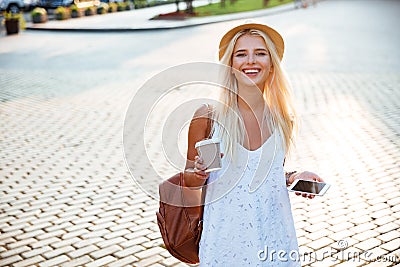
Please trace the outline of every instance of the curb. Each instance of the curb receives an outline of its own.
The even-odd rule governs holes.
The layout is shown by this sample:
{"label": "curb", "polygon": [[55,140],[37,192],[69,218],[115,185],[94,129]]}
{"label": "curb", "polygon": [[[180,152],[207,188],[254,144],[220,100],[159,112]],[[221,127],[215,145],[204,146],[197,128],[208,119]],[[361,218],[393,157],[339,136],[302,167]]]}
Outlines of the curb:
{"label": "curb", "polygon": [[216,23],[222,22],[242,19],[246,19],[278,14],[280,13],[297,10],[292,3],[288,3],[280,6],[271,8],[264,10],[260,10],[243,12],[202,18],[192,19],[187,20],[178,22],[174,25],[141,27],[133,27],[99,28],[78,28],[56,27],[41,27],[40,25],[32,27],[27,25],[26,30],[41,31],[47,31],[70,32],[127,32],[150,31],[169,30],[185,28]]}

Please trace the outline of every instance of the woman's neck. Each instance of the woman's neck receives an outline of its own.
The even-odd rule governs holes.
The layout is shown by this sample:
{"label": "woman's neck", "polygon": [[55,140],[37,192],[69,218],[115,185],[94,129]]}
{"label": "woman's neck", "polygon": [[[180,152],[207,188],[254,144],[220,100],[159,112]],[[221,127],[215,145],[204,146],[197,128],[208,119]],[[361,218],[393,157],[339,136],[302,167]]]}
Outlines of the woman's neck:
{"label": "woman's neck", "polygon": [[251,88],[241,88],[239,89],[238,100],[238,106],[241,111],[247,112],[251,112],[256,113],[263,112],[265,107],[265,101],[263,97],[262,91],[257,87],[253,87]]}

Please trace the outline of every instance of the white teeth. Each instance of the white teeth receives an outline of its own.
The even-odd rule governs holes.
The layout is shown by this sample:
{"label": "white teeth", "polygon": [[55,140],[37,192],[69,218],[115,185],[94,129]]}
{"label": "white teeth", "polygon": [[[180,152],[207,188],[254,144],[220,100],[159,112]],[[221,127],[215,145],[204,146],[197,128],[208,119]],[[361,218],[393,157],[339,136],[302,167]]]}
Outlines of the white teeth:
{"label": "white teeth", "polygon": [[258,73],[259,71],[260,70],[252,69],[246,69],[248,70],[244,70],[244,72],[245,74]]}

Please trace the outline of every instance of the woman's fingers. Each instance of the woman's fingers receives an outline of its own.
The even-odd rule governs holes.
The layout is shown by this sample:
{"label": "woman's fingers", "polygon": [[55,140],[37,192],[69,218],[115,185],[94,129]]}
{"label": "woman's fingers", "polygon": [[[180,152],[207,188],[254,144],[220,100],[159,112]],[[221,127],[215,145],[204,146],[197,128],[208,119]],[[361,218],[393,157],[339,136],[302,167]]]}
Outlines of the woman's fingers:
{"label": "woman's fingers", "polygon": [[201,157],[197,156],[195,156],[195,163],[194,170],[197,175],[201,176],[206,178],[208,175],[205,171],[207,169],[205,165],[203,163],[203,159]]}

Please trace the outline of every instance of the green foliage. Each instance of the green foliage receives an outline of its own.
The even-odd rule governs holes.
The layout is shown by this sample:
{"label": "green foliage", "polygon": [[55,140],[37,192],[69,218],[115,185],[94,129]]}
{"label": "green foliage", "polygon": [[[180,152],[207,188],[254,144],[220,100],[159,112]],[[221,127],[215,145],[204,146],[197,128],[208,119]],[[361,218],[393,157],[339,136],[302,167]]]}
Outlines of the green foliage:
{"label": "green foliage", "polygon": [[104,14],[108,12],[109,6],[107,3],[103,3],[103,1],[97,8],[97,14]]}
{"label": "green foliage", "polygon": [[[220,2],[207,5],[198,7],[195,8],[195,12],[200,16],[219,15],[231,13],[242,12],[262,9],[266,8],[264,5],[264,0],[237,0],[235,1],[225,0],[225,6],[221,8],[221,4]],[[288,3],[292,3],[294,0],[269,0],[267,8],[268,8]]]}
{"label": "green foliage", "polygon": [[43,8],[37,7],[33,9],[31,13],[31,15],[32,17],[40,15],[47,15],[47,11]]}
{"label": "green foliage", "polygon": [[73,4],[69,6],[69,9],[72,11],[79,11],[79,7],[78,9],[77,5]]}
{"label": "green foliage", "polygon": [[126,9],[126,4],[123,2],[118,2],[117,5],[117,10],[118,12],[123,11]]}
{"label": "green foliage", "polygon": [[109,13],[116,12],[118,7],[116,3],[112,2],[110,2],[109,5],[108,11]]}
{"label": "green foliage", "polygon": [[136,0],[134,1],[135,5],[135,8],[143,8],[148,6],[146,5],[148,5],[146,0]]}
{"label": "green foliage", "polygon": [[16,20],[23,19],[23,17],[21,13],[5,12],[2,14],[4,15],[4,19],[7,20]]}
{"label": "green foliage", "polygon": [[3,26],[6,22],[7,21],[14,20],[18,20],[20,30],[21,29],[25,29],[26,27],[26,22],[22,13],[5,12],[3,13],[4,19],[2,22]]}
{"label": "green foliage", "polygon": [[86,8],[85,11],[85,16],[91,16],[95,14],[96,14],[97,9],[95,8],[97,7],[90,6]]}
{"label": "green foliage", "polygon": [[69,18],[70,16],[70,11],[69,9],[65,7],[60,6],[56,8],[54,14],[55,14],[55,18],[58,20],[64,20]]}
{"label": "green foliage", "polygon": [[42,23],[47,21],[47,11],[43,8],[41,8],[37,7],[33,9],[31,13],[33,23]]}

